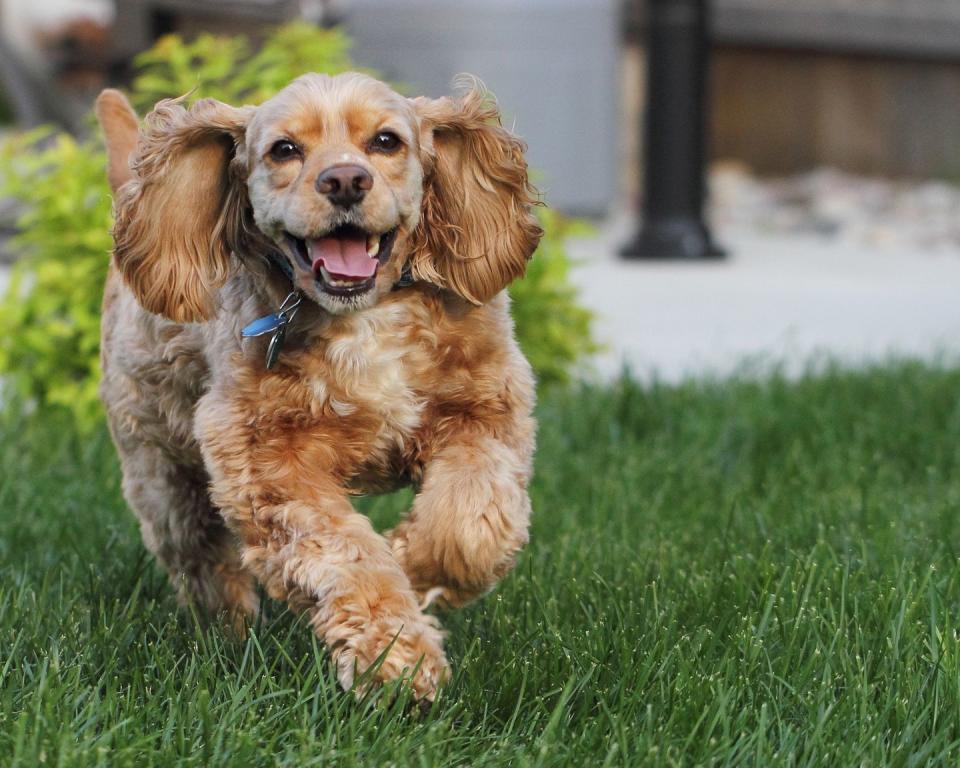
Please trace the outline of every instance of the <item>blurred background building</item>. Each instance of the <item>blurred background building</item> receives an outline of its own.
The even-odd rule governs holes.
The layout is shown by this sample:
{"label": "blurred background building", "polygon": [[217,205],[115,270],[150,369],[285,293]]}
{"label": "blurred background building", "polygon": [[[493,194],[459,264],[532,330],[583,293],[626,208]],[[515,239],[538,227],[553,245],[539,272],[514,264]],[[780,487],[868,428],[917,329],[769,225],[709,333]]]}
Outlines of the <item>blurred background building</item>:
{"label": "blurred background building", "polygon": [[[95,89],[128,73],[131,58],[163,33],[242,32],[255,35],[267,25],[299,16],[324,24],[343,23],[355,39],[355,57],[415,91],[435,95],[447,92],[456,73],[476,73],[496,92],[508,116],[530,143],[531,158],[551,203],[568,211],[598,215],[636,196],[638,164],[634,163],[643,90],[645,2],[632,0],[0,0],[3,82],[7,105],[28,121],[50,119],[76,124]],[[960,2],[941,0],[713,0],[709,146],[711,158],[737,160],[761,175],[784,175],[826,166],[872,175],[956,178],[960,173],[960,131],[954,130],[954,105],[960,101]]]}
{"label": "blurred background building", "polygon": [[[584,298],[609,316],[608,333],[628,348],[622,358],[644,367],[653,329],[669,348],[700,338],[706,358],[727,345],[730,359],[792,344],[803,354],[830,346],[849,329],[844,351],[932,351],[960,336],[960,317],[942,284],[960,279],[960,229],[960,133],[954,113],[960,98],[960,3],[955,0],[712,0],[711,9],[707,128],[711,220],[731,256],[724,265],[679,273],[623,266],[613,255],[630,231],[629,215],[640,203],[648,17],[646,0],[0,0],[0,79],[5,120],[25,124],[51,120],[83,131],[83,117],[100,86],[129,77],[131,58],[164,33],[241,32],[257,37],[269,25],[300,16],[321,25],[343,25],[354,39],[354,58],[417,93],[442,95],[461,71],[476,74],[496,93],[509,123],[527,140],[538,183],[551,207],[604,222],[597,236],[580,247]],[[945,272],[917,274],[927,254],[952,254]],[[635,342],[623,341],[622,326],[639,327]],[[723,337],[704,340],[698,322]],[[895,259],[877,272],[878,252]],[[930,280],[912,291],[911,279]],[[664,291],[677,305],[664,306]],[[675,365],[689,367],[690,354]]]}
{"label": "blurred background building", "polygon": [[[44,0],[52,5],[39,13],[31,0],[0,0],[4,8],[4,41],[36,81],[52,79],[67,91],[90,91],[99,86],[88,70],[100,70],[102,82],[122,77],[132,57],[164,33],[177,32],[188,36],[201,31],[256,34],[266,25],[299,16],[324,24],[342,23],[354,38],[354,58],[415,92],[435,96],[449,93],[455,75],[466,72],[478,75],[497,95],[509,119],[529,141],[532,164],[541,172],[540,184],[554,204],[566,210],[597,215],[608,211],[617,190],[617,123],[620,9],[616,0],[346,0],[340,2],[269,0]],[[63,110],[46,104],[39,87],[31,116],[46,110],[47,116],[69,121]],[[83,93],[78,103],[89,104],[89,93]]]}

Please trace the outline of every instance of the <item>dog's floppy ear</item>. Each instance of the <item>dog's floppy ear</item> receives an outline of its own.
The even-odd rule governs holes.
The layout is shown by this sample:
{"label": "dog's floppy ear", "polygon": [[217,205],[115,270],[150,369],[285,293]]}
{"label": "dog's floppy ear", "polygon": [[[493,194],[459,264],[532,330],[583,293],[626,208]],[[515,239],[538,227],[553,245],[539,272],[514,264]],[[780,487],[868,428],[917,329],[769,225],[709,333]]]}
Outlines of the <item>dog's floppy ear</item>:
{"label": "dog's floppy ear", "polygon": [[529,183],[523,142],[501,126],[499,111],[488,93],[477,83],[461,99],[416,99],[413,104],[421,121],[421,148],[425,169],[424,192],[420,223],[413,237],[412,271],[415,277],[448,288],[474,304],[486,302],[522,274],[543,233],[531,209],[537,201],[535,189]]}
{"label": "dog's floppy ear", "polygon": [[137,144],[139,132],[138,117],[126,97],[119,91],[112,89],[104,89],[96,100],[95,111],[104,133],[108,158],[107,176],[112,192],[116,193],[119,188],[133,177],[130,167],[131,156]]}
{"label": "dog's floppy ear", "polygon": [[242,176],[245,167],[242,161],[231,163],[239,151],[253,107],[235,108],[211,99],[200,100],[187,109],[181,99],[161,101],[147,117],[131,162],[132,180],[121,188],[116,203],[116,219],[114,228],[115,260],[126,282],[144,308],[178,322],[208,320],[214,309],[214,293],[227,277],[231,251],[243,233],[246,192]]}

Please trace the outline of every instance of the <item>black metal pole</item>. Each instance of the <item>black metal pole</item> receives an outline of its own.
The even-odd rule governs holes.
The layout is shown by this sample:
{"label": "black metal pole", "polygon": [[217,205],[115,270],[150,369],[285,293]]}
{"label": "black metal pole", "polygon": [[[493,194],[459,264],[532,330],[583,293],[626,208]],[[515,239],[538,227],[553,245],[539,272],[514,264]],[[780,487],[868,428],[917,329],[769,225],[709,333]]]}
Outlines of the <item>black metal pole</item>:
{"label": "black metal pole", "polygon": [[620,251],[627,258],[700,259],[722,257],[723,253],[713,242],[703,217],[705,190],[705,153],[708,41],[708,0],[647,0],[647,73],[643,161],[641,173],[644,178],[642,216],[637,236]]}

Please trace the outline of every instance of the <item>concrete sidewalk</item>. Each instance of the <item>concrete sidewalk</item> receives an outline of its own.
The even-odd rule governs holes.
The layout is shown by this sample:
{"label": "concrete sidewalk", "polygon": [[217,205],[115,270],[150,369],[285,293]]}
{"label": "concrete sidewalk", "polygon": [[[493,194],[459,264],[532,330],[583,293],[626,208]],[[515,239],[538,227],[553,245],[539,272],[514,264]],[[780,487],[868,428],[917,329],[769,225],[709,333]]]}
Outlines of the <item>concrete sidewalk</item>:
{"label": "concrete sidewalk", "polygon": [[924,253],[903,246],[872,248],[808,234],[761,234],[753,228],[728,227],[717,232],[717,240],[730,250],[728,260],[714,263],[624,262],[615,253],[631,232],[624,219],[602,227],[596,237],[570,241],[571,255],[580,262],[573,273],[584,303],[596,313],[598,338],[609,348],[594,360],[595,372],[606,379],[628,365],[638,376],[674,381],[693,375],[729,375],[746,364],[782,364],[789,373],[800,373],[808,364],[830,359],[854,366],[896,357],[960,359],[960,247]]}

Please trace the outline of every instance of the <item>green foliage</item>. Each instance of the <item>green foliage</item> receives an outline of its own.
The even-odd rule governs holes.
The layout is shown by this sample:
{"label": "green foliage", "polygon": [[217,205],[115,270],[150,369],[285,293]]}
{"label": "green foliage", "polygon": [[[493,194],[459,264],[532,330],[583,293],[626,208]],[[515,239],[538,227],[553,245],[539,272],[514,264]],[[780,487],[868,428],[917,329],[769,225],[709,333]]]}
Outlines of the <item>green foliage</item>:
{"label": "green foliage", "polygon": [[341,31],[319,29],[303,22],[294,22],[275,29],[258,50],[253,52],[249,40],[241,36],[221,37],[205,34],[190,43],[177,36],[167,36],[135,60],[142,73],[134,80],[132,98],[137,109],[146,113],[158,100],[196,91],[198,96],[210,97],[234,104],[258,104],[274,94],[299,75],[308,72],[337,73],[357,69],[349,57],[350,39]]}
{"label": "green foliage", "polygon": [[[19,235],[12,244],[20,256],[9,290],[0,304],[0,372],[22,397],[43,406],[66,406],[83,426],[94,424],[101,413],[97,396],[100,301],[110,250],[110,199],[105,176],[105,155],[100,140],[77,141],[66,135],[51,136],[48,132],[23,135],[0,148],[0,195],[17,199],[23,212],[18,222]],[[203,35],[190,43],[174,35],[163,39],[136,60],[141,72],[132,85],[131,100],[143,114],[159,99],[186,94],[214,97],[235,104],[261,102],[300,74],[310,71],[337,72],[356,69],[349,57],[349,39],[339,30],[322,30],[299,22],[277,28],[256,51],[246,38]],[[546,231],[542,246],[529,267],[527,278],[512,287],[519,340],[543,383],[567,381],[572,364],[592,349],[589,313],[577,306],[568,274],[570,264],[562,243],[571,226],[549,210],[540,212]]]}
{"label": "green foliage", "polygon": [[22,256],[14,266],[11,283],[0,308],[0,368],[20,393],[43,404],[68,406],[83,424],[92,424],[100,412],[97,398],[100,300],[111,248],[111,202],[104,178],[105,159],[102,151],[64,134],[33,132],[7,142],[0,150],[0,168],[4,169],[0,195],[19,199],[24,209],[17,223],[19,232],[12,244]]}
{"label": "green foliage", "polygon": [[571,262],[565,246],[565,237],[586,232],[585,224],[567,219],[544,207],[538,211],[544,234],[537,252],[527,268],[525,277],[511,285],[512,311],[520,344],[537,374],[539,382],[546,385],[569,382],[573,366],[583,357],[597,350],[591,335],[592,313],[577,304],[576,288],[570,281]]}

